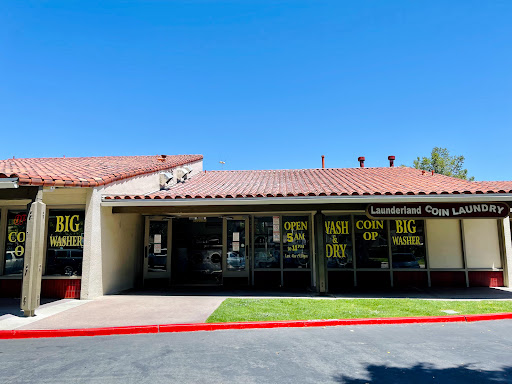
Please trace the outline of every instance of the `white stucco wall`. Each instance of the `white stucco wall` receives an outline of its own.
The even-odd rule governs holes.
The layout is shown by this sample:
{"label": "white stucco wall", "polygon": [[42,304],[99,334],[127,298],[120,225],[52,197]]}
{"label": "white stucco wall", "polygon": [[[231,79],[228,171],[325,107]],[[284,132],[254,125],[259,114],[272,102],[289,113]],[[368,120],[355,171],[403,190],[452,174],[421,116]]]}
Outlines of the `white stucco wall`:
{"label": "white stucco wall", "polygon": [[502,264],[501,260],[499,240],[497,220],[493,219],[468,219],[463,221],[465,247],[466,259],[468,268],[501,268]]}
{"label": "white stucco wall", "polygon": [[131,178],[118,181],[112,183],[104,186],[94,188],[101,192],[101,194],[144,194],[153,192],[159,190],[159,174],[162,172],[154,172],[156,173],[147,174],[138,176]]}
{"label": "white stucco wall", "polygon": [[[202,160],[191,163],[187,164],[186,163],[185,167],[189,168],[190,172],[187,176],[187,178],[191,178],[200,173],[203,171],[203,162]],[[170,180],[167,184],[167,188],[168,188],[176,184],[175,178],[172,179],[174,180]]]}
{"label": "white stucco wall", "polygon": [[504,273],[504,285],[508,287],[512,287],[512,244],[511,225],[509,216],[503,220],[504,236],[503,240],[504,242],[504,250],[503,248],[505,258]]}
{"label": "white stucco wall", "polygon": [[91,299],[103,295],[102,261],[101,242],[101,214],[100,210],[101,194],[97,188],[89,188],[87,196],[87,201],[85,213],[84,238],[83,264],[82,268],[81,299]]}
{"label": "white stucco wall", "polygon": [[53,189],[53,190],[49,187],[45,187],[43,190],[43,202],[51,209],[52,205],[60,206],[65,205],[85,205],[87,198],[87,192],[89,188],[69,187],[58,187]]}
{"label": "white stucco wall", "polygon": [[461,236],[460,225],[459,220],[426,220],[426,226],[428,253],[428,257],[430,268],[463,268],[463,262]]}
{"label": "white stucco wall", "polygon": [[136,279],[140,272],[140,266],[143,238],[143,217],[138,214],[112,214],[110,207],[102,207],[102,241],[103,265],[102,278],[103,294],[110,294],[134,287],[136,283]]}
{"label": "white stucco wall", "polygon": [[[114,218],[111,209],[107,207],[101,208],[101,196],[105,194],[144,194],[159,190],[159,172],[153,173],[119,181],[108,185],[89,189],[87,198],[84,243],[84,256],[82,272],[81,299],[92,299],[115,291],[116,287],[124,287],[118,290],[129,288],[134,285],[128,285],[127,281],[134,282],[136,265],[131,266],[132,254],[128,253],[124,262],[126,264],[124,272],[130,272],[130,277],[120,273],[116,273],[116,265],[123,265],[119,261],[119,253],[115,247],[123,247],[122,235],[119,231],[120,221],[124,215]],[[127,239],[128,244],[132,243]]]}
{"label": "white stucco wall", "polygon": [[[146,194],[160,190],[160,175],[164,170],[119,181],[103,186],[88,189],[87,197],[84,242],[84,257],[82,275],[81,299],[91,299],[133,287],[139,274],[139,258],[141,257],[143,236],[143,216],[138,214],[112,214],[112,207],[101,207],[101,196],[115,194]],[[192,171],[189,178],[202,171],[202,160],[187,165]]]}
{"label": "white stucco wall", "polygon": [[[160,190],[160,174],[166,172],[172,172],[173,169],[147,174],[119,181],[100,187],[96,187],[96,189],[100,190],[103,195],[122,194],[131,194],[131,195],[152,193]],[[190,178],[199,173],[202,172],[203,164],[202,160],[192,163],[184,165],[192,170],[188,177]]]}
{"label": "white stucco wall", "polygon": [[186,167],[190,168],[191,170],[190,177],[192,177],[197,174],[202,172],[203,170],[203,161],[201,160],[186,165]]}

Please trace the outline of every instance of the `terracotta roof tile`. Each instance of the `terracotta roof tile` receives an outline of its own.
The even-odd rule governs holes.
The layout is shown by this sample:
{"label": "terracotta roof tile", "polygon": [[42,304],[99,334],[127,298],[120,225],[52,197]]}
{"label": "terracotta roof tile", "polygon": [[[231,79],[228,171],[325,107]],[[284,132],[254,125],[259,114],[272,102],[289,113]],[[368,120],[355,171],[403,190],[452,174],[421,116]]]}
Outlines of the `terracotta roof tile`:
{"label": "terracotta roof tile", "polygon": [[128,178],[171,168],[202,160],[202,155],[174,155],[165,157],[155,156],[112,156],[104,157],[48,158],[10,159],[0,161],[0,178],[13,178],[17,176],[19,185],[52,186],[74,186],[83,187],[103,185],[116,181]]}
{"label": "terracotta roof tile", "polygon": [[[235,199],[257,197],[335,196],[384,195],[418,195],[504,193],[512,193],[512,181],[498,182],[474,182],[422,171],[417,169],[405,167],[388,167],[386,168],[359,168],[280,170],[228,171],[210,171],[197,175],[183,183],[177,184],[170,189],[142,196],[130,196],[130,198],[161,199],[231,198]],[[124,199],[129,196],[119,196]]]}

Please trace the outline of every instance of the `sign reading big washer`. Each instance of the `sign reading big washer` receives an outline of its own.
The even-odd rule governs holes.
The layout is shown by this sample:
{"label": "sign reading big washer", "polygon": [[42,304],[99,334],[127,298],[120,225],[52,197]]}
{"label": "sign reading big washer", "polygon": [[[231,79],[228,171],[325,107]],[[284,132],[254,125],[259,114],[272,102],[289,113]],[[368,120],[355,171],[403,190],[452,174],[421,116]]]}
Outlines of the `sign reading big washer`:
{"label": "sign reading big washer", "polygon": [[416,218],[444,218],[448,219],[465,218],[504,218],[508,216],[510,212],[509,206],[504,203],[489,203],[401,203],[391,204],[387,203],[377,204],[371,204],[367,206],[366,215],[370,218],[375,219]]}

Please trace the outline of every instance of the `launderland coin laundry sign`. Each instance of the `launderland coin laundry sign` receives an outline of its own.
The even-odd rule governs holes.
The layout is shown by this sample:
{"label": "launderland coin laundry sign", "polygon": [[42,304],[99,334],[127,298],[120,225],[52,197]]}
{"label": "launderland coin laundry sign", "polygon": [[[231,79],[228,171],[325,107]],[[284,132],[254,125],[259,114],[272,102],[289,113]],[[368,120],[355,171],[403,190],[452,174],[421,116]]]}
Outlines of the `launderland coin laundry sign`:
{"label": "launderland coin laundry sign", "polygon": [[440,218],[451,219],[474,218],[504,218],[508,216],[510,212],[509,206],[504,203],[406,203],[388,204],[383,203],[381,204],[371,204],[367,206],[366,213],[368,217],[376,219],[411,218]]}

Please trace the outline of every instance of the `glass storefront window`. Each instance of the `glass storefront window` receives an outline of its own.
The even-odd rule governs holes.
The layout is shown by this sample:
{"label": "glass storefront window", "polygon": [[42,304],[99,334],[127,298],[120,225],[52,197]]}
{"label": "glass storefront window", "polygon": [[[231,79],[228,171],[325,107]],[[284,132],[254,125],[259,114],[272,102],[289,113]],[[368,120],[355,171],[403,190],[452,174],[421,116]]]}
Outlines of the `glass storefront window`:
{"label": "glass storefront window", "polygon": [[357,268],[389,268],[389,258],[387,232],[387,222],[383,220],[374,220],[370,219],[365,216],[355,216],[355,236],[356,246]]}
{"label": "glass storefront window", "polygon": [[[255,217],[254,220],[254,268],[280,268],[280,235],[279,216],[275,217]],[[278,227],[274,227],[275,224]]]}
{"label": "glass storefront window", "polygon": [[7,218],[7,227],[4,264],[4,275],[21,274],[23,270],[25,249],[27,213],[24,211],[8,211]]}
{"label": "glass storefront window", "polygon": [[284,268],[310,268],[310,257],[309,234],[310,229],[308,216],[284,216],[282,219],[283,223],[282,227],[283,249],[283,260]]}
{"label": "glass storefront window", "polygon": [[81,276],[82,272],[83,251],[84,241],[84,227],[85,211],[57,210],[49,210],[46,261],[46,275]]}
{"label": "glass storefront window", "polygon": [[392,268],[425,268],[425,254],[426,256],[424,220],[390,220],[391,243],[392,257]]}
{"label": "glass storefront window", "polygon": [[245,232],[246,232],[245,225],[245,220],[227,220],[227,246],[226,269],[229,271],[244,271],[246,267],[245,259],[246,261]]}
{"label": "glass storefront window", "polygon": [[327,259],[327,268],[353,268],[353,256],[352,231],[351,216],[326,216],[324,223],[325,247],[325,256]]}

